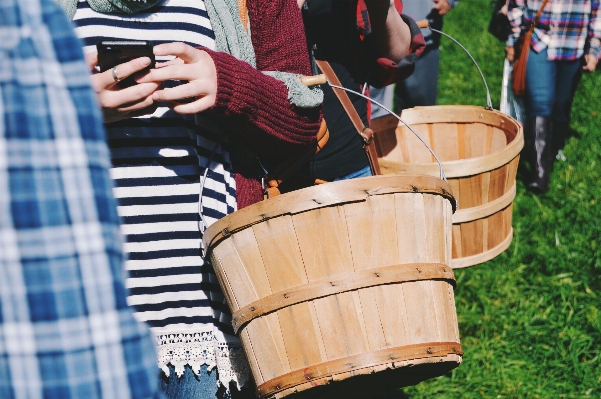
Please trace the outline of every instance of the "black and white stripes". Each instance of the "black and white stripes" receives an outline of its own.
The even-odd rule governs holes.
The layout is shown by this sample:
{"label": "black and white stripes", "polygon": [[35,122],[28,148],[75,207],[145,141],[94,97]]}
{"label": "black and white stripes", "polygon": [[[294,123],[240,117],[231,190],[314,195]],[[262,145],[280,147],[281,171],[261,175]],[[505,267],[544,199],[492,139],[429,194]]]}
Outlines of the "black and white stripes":
{"label": "black and white stripes", "polygon": [[[208,225],[236,210],[235,181],[225,144],[213,134],[198,126],[194,117],[183,117],[164,107],[160,107],[152,116],[122,121],[107,126],[113,166],[111,176],[115,184],[114,192],[119,204],[118,211],[123,221],[122,231],[125,237],[126,267],[129,273],[126,283],[129,290],[128,303],[135,308],[137,319],[148,323],[158,338],[159,366],[165,370],[170,362],[179,374],[186,363],[198,371],[202,364],[218,367],[221,381],[227,386],[231,378],[242,384],[247,376],[234,375],[233,370],[247,370],[244,365],[230,363],[245,363],[238,339],[232,336],[229,312],[211,266],[204,263],[201,254],[202,224],[199,197],[203,179],[202,215]],[[214,38],[202,0],[166,0],[147,12],[131,17],[119,14],[99,14],[90,9],[86,1],[80,1],[75,17],[76,32],[83,41],[86,51],[93,51],[99,40],[148,40],[153,44],[180,41],[196,46],[214,47]]]}

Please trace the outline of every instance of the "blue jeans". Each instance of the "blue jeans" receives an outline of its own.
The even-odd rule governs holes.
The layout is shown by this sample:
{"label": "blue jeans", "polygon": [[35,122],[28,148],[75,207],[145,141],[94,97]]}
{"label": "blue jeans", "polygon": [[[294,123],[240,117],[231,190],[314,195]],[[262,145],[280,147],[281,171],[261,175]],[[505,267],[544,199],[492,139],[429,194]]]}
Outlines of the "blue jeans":
{"label": "blue jeans", "polygon": [[372,174],[370,166],[369,165],[365,167],[349,174],[345,176],[335,178],[334,181],[346,180],[350,179],[373,176],[372,175]]}
{"label": "blue jeans", "polygon": [[572,101],[582,73],[582,67],[581,60],[565,61],[547,59],[547,49],[537,53],[532,48],[529,54],[526,72],[526,108],[528,117],[532,118],[536,116],[551,116],[555,119],[569,122]]}
{"label": "blue jeans", "polygon": [[169,378],[160,370],[160,381],[159,385],[160,389],[168,399],[256,399],[254,388],[250,382],[245,385],[240,392],[234,384],[230,384],[229,391],[225,389],[222,385],[218,386],[217,381],[217,370],[215,369],[210,372],[207,370],[207,366],[202,366],[199,375],[196,375],[189,366],[185,366],[184,374],[180,377],[176,375],[174,367],[169,365],[170,373]]}

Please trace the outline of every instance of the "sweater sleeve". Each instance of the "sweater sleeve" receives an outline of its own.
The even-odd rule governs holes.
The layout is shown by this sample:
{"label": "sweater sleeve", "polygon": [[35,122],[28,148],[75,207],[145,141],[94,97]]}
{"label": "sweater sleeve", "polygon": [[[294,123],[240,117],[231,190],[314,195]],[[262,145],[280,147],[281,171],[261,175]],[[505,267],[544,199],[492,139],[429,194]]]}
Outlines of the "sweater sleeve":
{"label": "sweater sleeve", "polygon": [[288,155],[297,153],[313,143],[321,121],[321,108],[302,109],[292,105],[288,99],[288,90],[284,83],[261,72],[264,71],[278,71],[309,75],[311,71],[300,10],[295,1],[279,0],[248,0],[248,8],[252,40],[256,55],[257,69],[227,53],[208,51],[216,65],[218,89],[216,102],[211,112],[227,118],[231,124],[235,124],[238,133],[248,141],[260,155]]}

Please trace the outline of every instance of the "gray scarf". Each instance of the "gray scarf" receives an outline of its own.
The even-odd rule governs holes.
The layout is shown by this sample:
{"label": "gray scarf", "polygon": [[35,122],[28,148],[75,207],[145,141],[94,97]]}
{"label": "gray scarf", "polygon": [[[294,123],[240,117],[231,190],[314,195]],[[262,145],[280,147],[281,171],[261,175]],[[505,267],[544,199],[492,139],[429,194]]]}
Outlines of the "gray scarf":
{"label": "gray scarf", "polygon": [[[256,58],[250,35],[241,22],[237,0],[205,0],[205,4],[215,36],[216,50],[228,53],[240,60],[244,61],[256,68]],[[298,78],[302,75],[276,71],[263,71],[268,75],[283,82],[288,89],[288,98],[291,103],[300,108],[313,108],[323,103],[323,93],[318,85],[310,88],[303,85]]]}
{"label": "gray scarf", "polygon": [[[88,3],[93,10],[97,12],[103,13],[120,12],[118,13],[133,14],[145,10],[152,7],[163,0],[87,0]],[[76,11],[78,0],[58,0],[58,2],[63,8],[70,19],[72,19]]]}

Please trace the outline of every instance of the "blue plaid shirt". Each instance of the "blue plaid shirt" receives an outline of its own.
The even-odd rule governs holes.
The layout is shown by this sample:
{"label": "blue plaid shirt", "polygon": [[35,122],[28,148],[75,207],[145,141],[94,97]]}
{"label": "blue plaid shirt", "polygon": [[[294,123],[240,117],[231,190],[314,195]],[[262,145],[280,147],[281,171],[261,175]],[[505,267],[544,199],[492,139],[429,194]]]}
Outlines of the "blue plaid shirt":
{"label": "blue plaid shirt", "polygon": [[[536,53],[548,48],[548,59],[553,60],[574,60],[579,58],[584,54],[591,54],[598,58],[601,56],[601,0],[549,0],[544,9],[540,20],[532,35],[532,45]],[[515,32],[508,38],[507,45],[512,47],[519,36],[520,27],[526,29],[533,23],[536,14],[543,2],[542,0],[510,0],[509,4],[508,17]]]}
{"label": "blue plaid shirt", "polygon": [[81,44],[74,35],[66,17],[53,0],[0,0],[0,173],[0,398],[5,399],[96,399],[157,398],[158,372],[153,341],[147,328],[135,321],[127,305],[118,217],[108,172],[110,161],[99,111],[81,50]]}

